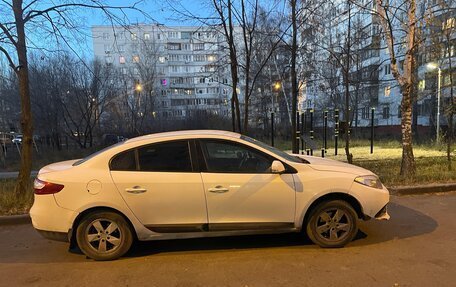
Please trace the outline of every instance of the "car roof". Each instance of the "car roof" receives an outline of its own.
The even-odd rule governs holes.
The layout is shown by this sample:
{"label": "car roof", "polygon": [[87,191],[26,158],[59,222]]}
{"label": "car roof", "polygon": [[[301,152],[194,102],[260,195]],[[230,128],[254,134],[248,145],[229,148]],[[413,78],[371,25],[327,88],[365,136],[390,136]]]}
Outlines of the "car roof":
{"label": "car roof", "polygon": [[130,143],[140,141],[156,139],[166,137],[176,137],[189,136],[193,137],[216,136],[223,136],[236,138],[240,138],[241,136],[240,134],[228,131],[218,130],[183,130],[181,131],[177,131],[157,133],[141,136],[127,140],[126,143]]}

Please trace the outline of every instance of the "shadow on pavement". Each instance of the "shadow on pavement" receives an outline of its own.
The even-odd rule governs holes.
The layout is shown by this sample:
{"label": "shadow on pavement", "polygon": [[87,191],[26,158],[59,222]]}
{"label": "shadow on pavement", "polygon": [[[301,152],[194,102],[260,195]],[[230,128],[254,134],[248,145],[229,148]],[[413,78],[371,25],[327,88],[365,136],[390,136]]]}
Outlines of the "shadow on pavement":
{"label": "shadow on pavement", "polygon": [[[295,252],[296,248],[313,249],[319,249],[301,234],[291,233],[292,234],[261,235],[226,237],[139,242],[137,242],[123,259],[160,254],[200,252],[228,252],[234,250],[248,250],[274,248],[292,248],[291,252]],[[46,240],[38,235],[31,225],[21,225],[23,226],[0,227],[0,263],[23,263],[27,262],[34,263],[61,262],[87,262],[84,255],[79,255],[68,251],[68,244]],[[360,222],[360,230],[354,242],[350,243],[346,248],[353,248],[419,236],[430,233],[435,230],[438,224],[434,219],[414,209],[395,203],[390,203],[389,210],[391,217],[390,221],[381,221],[371,220],[367,222]]]}
{"label": "shadow on pavement", "polygon": [[[302,234],[292,233],[290,234],[266,235],[238,236],[232,237],[207,238],[140,242],[136,242],[126,257],[133,257],[144,256],[162,253],[179,252],[204,251],[224,251],[279,247],[294,247],[298,246],[312,248],[319,248]],[[382,221],[372,220],[365,222],[360,222],[360,229],[354,241],[345,248],[353,246],[361,246],[418,236],[429,233],[435,230],[438,225],[434,219],[418,211],[396,203],[390,203],[389,208],[389,213],[391,217],[390,221]]]}

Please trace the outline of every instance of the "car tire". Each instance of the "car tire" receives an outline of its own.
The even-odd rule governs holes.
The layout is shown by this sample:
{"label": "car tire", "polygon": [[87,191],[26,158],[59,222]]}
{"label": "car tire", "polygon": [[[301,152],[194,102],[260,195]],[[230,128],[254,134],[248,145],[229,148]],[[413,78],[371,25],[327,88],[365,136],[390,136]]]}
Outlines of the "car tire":
{"label": "car tire", "polygon": [[309,238],[316,244],[324,248],[338,248],[343,247],[354,239],[358,231],[357,214],[350,204],[342,200],[323,201],[312,210],[306,225],[306,231]]}
{"label": "car tire", "polygon": [[89,214],[82,219],[77,228],[76,235],[76,239],[79,247],[85,255],[95,260],[99,261],[114,260],[124,255],[131,247],[133,240],[132,232],[128,224],[123,216],[114,212],[104,211],[97,211]]}

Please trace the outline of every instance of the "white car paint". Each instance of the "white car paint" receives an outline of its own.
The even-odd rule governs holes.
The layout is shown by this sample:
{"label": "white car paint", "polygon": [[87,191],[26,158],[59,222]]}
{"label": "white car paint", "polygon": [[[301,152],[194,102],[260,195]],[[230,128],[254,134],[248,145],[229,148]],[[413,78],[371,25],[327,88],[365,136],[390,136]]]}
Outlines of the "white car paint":
{"label": "white car paint", "polygon": [[[239,134],[223,131],[199,130],[201,131],[184,131],[153,134],[127,140],[97,154],[80,165],[72,166],[77,161],[67,161],[49,165],[41,169],[37,177],[41,180],[64,185],[63,189],[58,193],[46,195],[35,195],[35,201],[30,213],[33,225],[36,229],[49,232],[68,233],[74,229],[73,225],[78,215],[92,208],[108,207],[124,215],[131,223],[139,240],[182,238],[258,233],[270,233],[272,230],[253,230],[170,233],[155,232],[147,228],[148,225],[161,225],[195,223],[231,223],[292,222],[294,227],[289,230],[299,231],[302,227],[304,218],[311,204],[323,196],[334,193],[351,195],[360,204],[364,215],[373,218],[389,202],[389,193],[386,188],[376,189],[354,182],[355,177],[375,174],[365,169],[331,160],[307,156],[303,156],[310,164],[294,163],[254,143],[242,139]],[[109,171],[109,160],[121,151],[149,144],[173,140],[198,138],[226,140],[241,143],[259,150],[296,169],[296,174],[240,174],[196,173],[133,172]],[[220,193],[209,191],[219,186],[229,188],[227,192]],[[146,192],[132,193],[125,191],[134,187],[147,190]],[[285,232],[283,228],[274,232]]]}

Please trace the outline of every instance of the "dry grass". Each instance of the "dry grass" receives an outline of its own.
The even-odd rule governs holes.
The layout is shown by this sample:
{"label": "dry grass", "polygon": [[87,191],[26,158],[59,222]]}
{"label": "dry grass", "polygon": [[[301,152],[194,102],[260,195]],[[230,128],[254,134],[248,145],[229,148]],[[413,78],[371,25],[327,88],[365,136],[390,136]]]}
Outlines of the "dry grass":
{"label": "dry grass", "polygon": [[[417,168],[416,176],[413,178],[404,178],[399,175],[400,171],[402,152],[401,146],[398,144],[395,146],[391,144],[385,144],[383,145],[374,147],[374,153],[370,155],[370,146],[354,146],[349,150],[353,155],[353,160],[354,164],[363,167],[372,171],[379,175],[384,184],[388,186],[413,185],[436,183],[441,183],[456,182],[456,163],[454,159],[455,152],[452,153],[453,161],[452,159],[453,171],[448,171],[448,162],[446,157],[446,153],[443,147],[439,146],[414,146],[414,152]],[[328,151],[328,157],[342,161],[346,161],[345,150],[340,148],[338,156],[334,156],[334,150]]]}
{"label": "dry grass", "polygon": [[32,181],[30,184],[30,191],[23,198],[19,198],[14,194],[14,190],[15,180],[13,179],[0,179],[0,215],[8,215],[23,214],[28,212],[33,203],[33,196]]}

